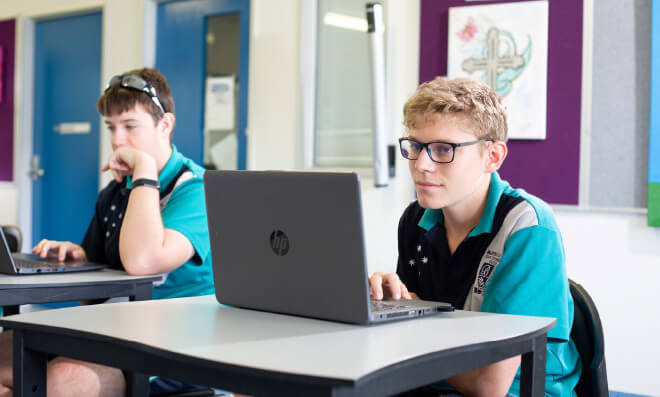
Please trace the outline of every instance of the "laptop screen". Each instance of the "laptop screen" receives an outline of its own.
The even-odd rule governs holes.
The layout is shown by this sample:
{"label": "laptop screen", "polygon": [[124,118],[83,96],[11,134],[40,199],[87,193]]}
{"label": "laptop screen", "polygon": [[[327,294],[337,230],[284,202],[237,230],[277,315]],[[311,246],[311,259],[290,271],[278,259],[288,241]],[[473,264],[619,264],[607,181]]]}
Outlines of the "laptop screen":
{"label": "laptop screen", "polygon": [[369,314],[369,295],[363,236],[359,182],[356,174],[348,173],[254,171],[206,171],[205,178],[206,202],[217,299],[222,303],[255,309],[351,322],[365,322]]}

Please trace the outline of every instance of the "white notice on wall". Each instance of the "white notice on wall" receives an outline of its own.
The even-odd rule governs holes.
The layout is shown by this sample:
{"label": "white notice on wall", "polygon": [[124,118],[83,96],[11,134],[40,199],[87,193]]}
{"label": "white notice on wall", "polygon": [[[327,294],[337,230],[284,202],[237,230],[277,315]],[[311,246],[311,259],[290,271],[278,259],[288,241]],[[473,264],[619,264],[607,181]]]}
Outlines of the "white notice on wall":
{"label": "white notice on wall", "polygon": [[233,75],[225,77],[208,77],[206,81],[205,110],[205,130],[233,130],[235,123],[234,84],[235,77]]}
{"label": "white notice on wall", "polygon": [[53,130],[61,134],[86,134],[90,133],[91,129],[91,123],[87,122],[65,122],[54,125]]}
{"label": "white notice on wall", "polygon": [[238,163],[237,159],[238,143],[235,133],[229,133],[213,145],[210,150],[212,159],[217,168],[223,170],[236,170]]}

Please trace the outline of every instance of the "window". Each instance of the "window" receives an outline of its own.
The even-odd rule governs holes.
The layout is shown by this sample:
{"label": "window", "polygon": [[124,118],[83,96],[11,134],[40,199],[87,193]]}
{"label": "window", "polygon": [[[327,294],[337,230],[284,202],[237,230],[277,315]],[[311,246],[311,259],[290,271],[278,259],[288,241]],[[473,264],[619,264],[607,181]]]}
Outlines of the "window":
{"label": "window", "polygon": [[315,82],[307,88],[307,97],[303,91],[303,101],[312,101],[304,104],[303,115],[313,118],[303,124],[312,129],[313,143],[306,144],[306,149],[312,151],[313,155],[306,154],[305,167],[360,168],[372,167],[372,104],[370,56],[367,32],[366,9],[367,1],[345,0],[317,0],[315,10],[304,10],[308,18],[314,18],[315,27],[308,27],[315,30],[315,38],[308,38],[307,53],[303,37],[303,64],[305,57],[314,59],[307,69],[312,71],[307,75]]}

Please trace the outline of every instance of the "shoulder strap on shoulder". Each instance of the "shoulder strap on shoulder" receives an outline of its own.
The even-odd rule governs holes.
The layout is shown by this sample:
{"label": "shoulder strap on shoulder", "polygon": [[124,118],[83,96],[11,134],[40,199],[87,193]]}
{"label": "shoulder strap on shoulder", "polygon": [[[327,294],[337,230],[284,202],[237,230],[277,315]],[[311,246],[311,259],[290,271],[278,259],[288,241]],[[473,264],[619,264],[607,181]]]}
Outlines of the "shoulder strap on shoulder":
{"label": "shoulder strap on shoulder", "polygon": [[170,198],[172,193],[179,185],[188,180],[194,177],[194,175],[187,165],[184,164],[170,184],[160,193],[160,206],[161,210],[165,207]]}

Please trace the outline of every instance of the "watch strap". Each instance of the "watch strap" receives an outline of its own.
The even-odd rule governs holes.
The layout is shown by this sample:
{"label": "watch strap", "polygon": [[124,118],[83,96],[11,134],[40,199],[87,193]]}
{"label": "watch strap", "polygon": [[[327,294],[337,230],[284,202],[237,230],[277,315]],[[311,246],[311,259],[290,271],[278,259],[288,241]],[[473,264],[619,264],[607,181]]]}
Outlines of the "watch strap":
{"label": "watch strap", "polygon": [[145,178],[140,178],[132,181],[132,186],[133,188],[141,186],[147,186],[152,187],[158,190],[160,189],[160,184],[158,180],[151,179]]}

